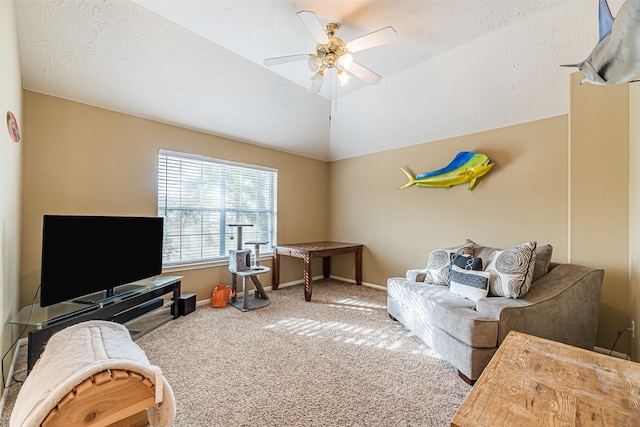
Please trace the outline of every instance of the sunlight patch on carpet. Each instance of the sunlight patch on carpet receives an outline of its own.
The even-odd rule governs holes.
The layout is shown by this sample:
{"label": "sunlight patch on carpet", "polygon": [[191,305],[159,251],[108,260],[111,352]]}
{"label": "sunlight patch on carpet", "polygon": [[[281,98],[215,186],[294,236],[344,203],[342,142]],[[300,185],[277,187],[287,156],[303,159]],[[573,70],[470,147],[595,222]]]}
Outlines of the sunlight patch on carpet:
{"label": "sunlight patch on carpet", "polygon": [[[328,321],[324,322],[308,319],[291,317],[266,326],[263,328],[289,334],[323,339],[327,339],[346,344],[360,346],[366,346],[395,351],[403,349],[407,346],[409,340],[416,339],[410,333],[403,331],[396,333],[391,333],[374,328],[336,321]],[[414,350],[415,353],[426,354],[432,357],[442,358],[426,345],[420,345],[419,350]],[[415,341],[410,344],[415,347]]]}
{"label": "sunlight patch on carpet", "polygon": [[334,303],[328,305],[332,306],[347,307],[357,309],[373,311],[374,310],[386,309],[386,305],[352,298],[345,298],[338,300]]}

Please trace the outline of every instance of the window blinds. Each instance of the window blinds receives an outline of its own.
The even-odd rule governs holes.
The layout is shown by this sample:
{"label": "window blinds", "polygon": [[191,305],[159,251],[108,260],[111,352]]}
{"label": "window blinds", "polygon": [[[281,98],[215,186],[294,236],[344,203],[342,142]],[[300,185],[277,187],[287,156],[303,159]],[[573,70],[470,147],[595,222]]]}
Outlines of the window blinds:
{"label": "window blinds", "polygon": [[237,231],[226,224],[254,224],[243,229],[243,240],[269,242],[260,249],[262,253],[269,252],[276,243],[277,229],[277,170],[263,167],[161,150],[158,157],[158,215],[165,218],[163,261],[165,265],[212,261],[227,258],[229,249],[236,249],[236,243],[233,239]]}

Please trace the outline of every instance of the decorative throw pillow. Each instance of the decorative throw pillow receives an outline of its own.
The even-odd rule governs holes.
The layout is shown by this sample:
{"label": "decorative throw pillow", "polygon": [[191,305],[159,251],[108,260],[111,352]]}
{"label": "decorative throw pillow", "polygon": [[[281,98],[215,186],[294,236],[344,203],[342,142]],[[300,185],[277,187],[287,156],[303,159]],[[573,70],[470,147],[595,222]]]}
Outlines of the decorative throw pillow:
{"label": "decorative throw pillow", "polygon": [[[548,273],[553,251],[553,247],[549,244],[536,246],[536,260],[533,274],[532,283],[536,281]],[[496,252],[502,250],[501,248],[488,247],[477,243],[467,238],[466,243],[473,243],[474,247],[473,252],[475,257],[482,258],[484,265],[487,266],[494,257]]]}
{"label": "decorative throw pillow", "polygon": [[463,255],[459,255],[455,253],[451,253],[450,258],[451,266],[455,265],[463,269],[480,271],[483,270],[483,263],[481,258],[476,258]]}
{"label": "decorative throw pillow", "polygon": [[503,248],[490,247],[479,244],[469,239],[466,239],[466,244],[470,243],[473,244],[473,257],[481,258],[486,270],[486,268],[494,257],[495,253],[503,249]]}
{"label": "decorative throw pillow", "polygon": [[487,297],[488,293],[489,281],[490,273],[483,271],[468,270],[461,268],[456,265],[452,265],[450,276],[450,292],[464,297],[476,302],[481,298]]}
{"label": "decorative throw pillow", "polygon": [[472,256],[473,246],[472,242],[461,246],[451,248],[437,249],[429,252],[428,263],[426,270],[425,282],[440,285],[447,286],[451,254],[464,255]]}
{"label": "decorative throw pillow", "polygon": [[540,245],[536,247],[536,258],[533,275],[532,283],[536,281],[548,273],[551,260],[552,256],[553,248],[551,245],[548,244],[544,245]]}
{"label": "decorative throw pillow", "polygon": [[489,294],[496,296],[504,296],[514,298],[519,298],[525,295],[528,291],[532,280],[536,254],[536,241],[526,242],[508,249],[497,251],[485,270],[490,274],[489,283]]}

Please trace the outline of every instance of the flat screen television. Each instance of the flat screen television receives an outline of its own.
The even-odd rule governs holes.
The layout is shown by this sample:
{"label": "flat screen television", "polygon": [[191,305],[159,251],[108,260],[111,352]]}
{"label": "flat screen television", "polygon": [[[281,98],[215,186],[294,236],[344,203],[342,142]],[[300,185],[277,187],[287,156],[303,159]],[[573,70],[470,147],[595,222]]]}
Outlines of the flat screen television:
{"label": "flat screen television", "polygon": [[[43,307],[105,291],[98,300],[114,295],[115,288],[133,282],[162,274],[163,218],[158,217],[88,216],[44,215],[43,225],[40,305]],[[87,300],[82,302],[94,302],[97,300]]]}

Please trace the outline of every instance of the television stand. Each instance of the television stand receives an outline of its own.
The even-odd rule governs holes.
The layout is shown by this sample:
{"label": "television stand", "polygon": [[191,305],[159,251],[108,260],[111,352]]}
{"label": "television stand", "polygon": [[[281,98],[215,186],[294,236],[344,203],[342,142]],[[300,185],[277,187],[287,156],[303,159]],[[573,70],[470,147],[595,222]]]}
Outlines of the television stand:
{"label": "television stand", "polygon": [[[92,303],[79,303],[72,301],[68,301],[45,307],[35,306],[27,306],[21,309],[17,315],[9,321],[10,324],[28,326],[35,328],[28,335],[28,346],[27,369],[31,370],[38,359],[50,337],[57,332],[71,325],[90,320],[104,320],[124,324],[134,339],[180,315],[177,306],[181,290],[181,276],[159,276],[131,283],[137,287],[124,294],[117,294],[111,297]],[[142,319],[146,315],[163,308],[170,309],[170,313],[157,319]],[[165,299],[171,294],[171,299]]]}
{"label": "television stand", "polygon": [[122,298],[135,293],[139,290],[144,287],[144,285],[130,284],[126,284],[104,291],[98,292],[80,297],[72,300],[74,303],[87,304],[99,304],[103,305],[109,303],[115,299]]}

